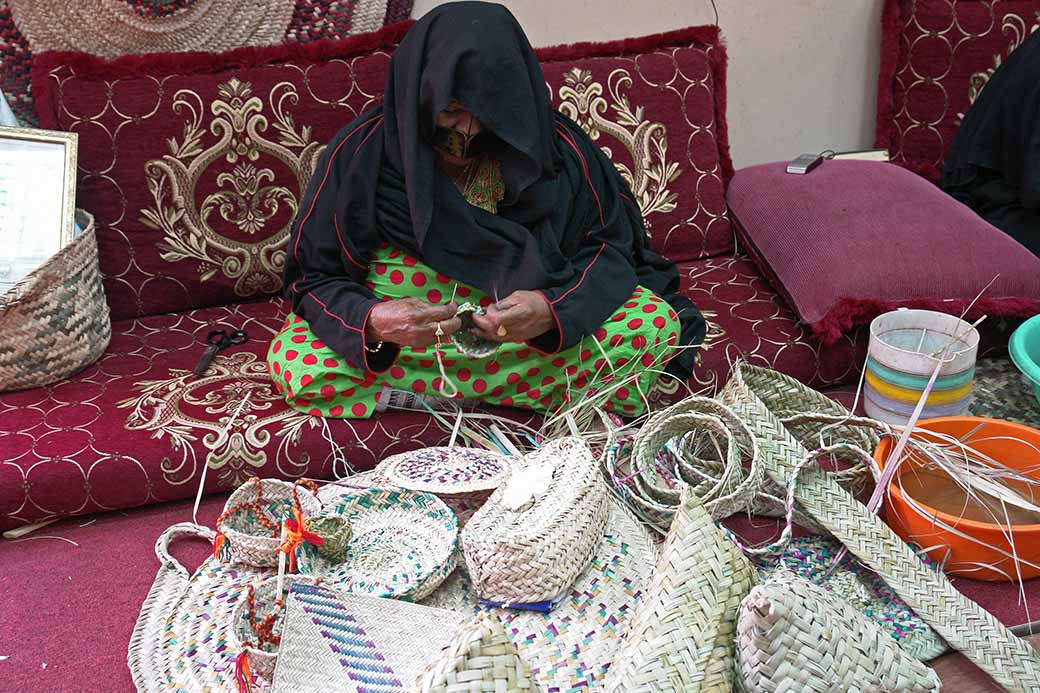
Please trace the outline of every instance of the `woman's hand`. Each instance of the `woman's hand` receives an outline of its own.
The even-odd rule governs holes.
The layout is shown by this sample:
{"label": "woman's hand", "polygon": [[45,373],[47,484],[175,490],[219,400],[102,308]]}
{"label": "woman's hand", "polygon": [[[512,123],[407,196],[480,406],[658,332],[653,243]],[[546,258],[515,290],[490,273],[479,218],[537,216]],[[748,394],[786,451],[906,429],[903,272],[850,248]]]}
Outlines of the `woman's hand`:
{"label": "woman's hand", "polygon": [[484,315],[474,314],[473,321],[481,330],[484,336],[493,341],[522,343],[539,336],[553,328],[555,324],[548,302],[540,293],[529,291],[517,291],[497,303],[489,306]]}
{"label": "woman's hand", "polygon": [[453,303],[442,305],[433,305],[416,298],[411,297],[379,303],[372,309],[367,321],[365,337],[368,342],[385,342],[407,347],[428,347],[438,343],[437,329],[438,323],[443,331],[439,341],[446,342],[449,336],[461,328],[461,322],[456,316],[457,306]]}

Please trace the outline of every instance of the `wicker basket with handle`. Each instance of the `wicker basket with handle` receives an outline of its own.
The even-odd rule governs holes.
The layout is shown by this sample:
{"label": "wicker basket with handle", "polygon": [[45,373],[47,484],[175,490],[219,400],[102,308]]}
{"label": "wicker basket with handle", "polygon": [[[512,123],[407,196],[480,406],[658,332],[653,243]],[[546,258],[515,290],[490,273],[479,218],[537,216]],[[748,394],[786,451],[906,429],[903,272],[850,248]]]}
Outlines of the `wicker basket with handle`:
{"label": "wicker basket with handle", "polygon": [[25,389],[47,385],[68,377],[96,361],[107,348],[111,335],[111,323],[98,262],[98,250],[93,216],[79,209],[76,220],[84,230],[80,235],[0,298],[0,332],[5,336],[0,342],[0,391]]}

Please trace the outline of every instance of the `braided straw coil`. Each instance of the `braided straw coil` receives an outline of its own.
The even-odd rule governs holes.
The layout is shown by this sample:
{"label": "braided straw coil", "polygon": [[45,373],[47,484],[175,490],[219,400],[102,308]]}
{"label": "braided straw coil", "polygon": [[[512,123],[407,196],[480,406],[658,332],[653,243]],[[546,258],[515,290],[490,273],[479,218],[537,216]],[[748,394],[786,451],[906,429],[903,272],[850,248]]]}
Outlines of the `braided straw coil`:
{"label": "braided straw coil", "polygon": [[519,654],[498,618],[491,614],[482,614],[458,630],[438,658],[431,662],[420,676],[414,689],[415,693],[533,693],[537,688],[533,681],[529,667]]}
{"label": "braided straw coil", "polygon": [[934,671],[904,652],[896,641],[854,607],[825,590],[787,571],[777,571],[762,585],[753,588],[741,606],[737,626],[737,655],[739,674],[747,693],[829,693],[833,691],[899,691],[903,693],[926,693],[939,690],[940,683]]}
{"label": "braided straw coil", "polygon": [[39,387],[59,381],[81,370],[95,361],[103,354],[111,339],[111,323],[98,262],[98,250],[93,217],[81,210],[76,215],[84,230],[78,237],[0,297],[0,328],[5,336],[0,343],[0,391]]}
{"label": "braided straw coil", "polygon": [[[1040,691],[1040,653],[1018,638],[989,613],[959,593],[945,576],[927,567],[907,544],[832,478],[810,464],[800,476],[796,492],[797,502],[866,565],[879,574],[913,610],[942,636],[1009,691]],[[797,466],[805,460],[830,454],[830,446],[817,448],[821,426],[806,422],[823,396],[791,378],[767,369],[738,364],[719,398],[734,409],[751,428],[757,440],[766,472],[779,484],[786,484]],[[860,432],[853,437],[874,438],[874,434]],[[831,429],[830,436],[841,435],[844,430]],[[780,417],[792,422],[789,429]]]}
{"label": "braided straw coil", "polygon": [[665,542],[648,591],[637,607],[622,646],[609,673],[604,689],[613,693],[653,693],[666,690],[690,693],[731,690],[734,682],[734,632],[739,605],[754,583],[754,570],[744,555],[716,525],[698,497],[688,487],[683,490],[678,511]]}
{"label": "braided straw coil", "polygon": [[[477,593],[484,599],[502,603],[527,603],[553,600],[562,594],[589,563],[602,537],[609,515],[609,491],[599,472],[598,465],[587,445],[577,438],[564,438],[549,443],[529,455],[514,467],[506,481],[472,517],[462,533],[462,544],[469,573]],[[527,505],[514,510],[507,505],[513,482],[520,482],[526,470],[544,471],[552,477],[543,493],[534,495]]]}

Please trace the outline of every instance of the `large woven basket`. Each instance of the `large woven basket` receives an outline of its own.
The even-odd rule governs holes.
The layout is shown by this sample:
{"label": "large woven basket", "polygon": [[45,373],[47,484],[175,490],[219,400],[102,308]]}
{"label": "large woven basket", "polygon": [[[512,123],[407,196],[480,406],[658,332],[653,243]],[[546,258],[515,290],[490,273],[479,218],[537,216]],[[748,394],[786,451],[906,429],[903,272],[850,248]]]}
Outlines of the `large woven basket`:
{"label": "large woven basket", "polygon": [[[809,464],[800,475],[794,496],[803,509],[846,546],[861,561],[880,575],[912,609],[944,638],[1010,691],[1040,691],[1040,653],[1018,638],[989,613],[959,593],[945,576],[929,567],[889,527],[859,502],[830,475]],[[822,422],[821,409],[836,404],[789,377],[770,370],[739,364],[719,397],[746,421],[757,439],[765,472],[785,487],[805,460],[818,459],[834,453],[840,446],[868,449],[876,437],[867,425],[858,429],[850,413],[843,410],[848,423],[838,427]]]}
{"label": "large woven basket", "polygon": [[96,361],[107,348],[111,335],[111,323],[98,262],[98,252],[93,216],[78,209],[76,219],[84,230],[79,236],[0,298],[0,384],[0,391],[15,390],[43,386],[66,378]]}
{"label": "large woven basket", "polygon": [[827,591],[787,571],[777,571],[761,586],[753,588],[741,606],[737,627],[737,659],[743,687],[749,693],[829,693],[833,691],[898,691],[908,693],[924,693],[939,690],[939,681],[934,671],[904,652],[893,638],[854,607]]}
{"label": "large woven basket", "polygon": [[417,693],[534,693],[538,688],[532,677],[530,668],[511,641],[500,620],[492,614],[481,614],[471,622],[459,628],[439,656],[428,664],[413,689]]}
{"label": "large woven basket", "polygon": [[[526,457],[513,468],[509,478],[471,519],[462,533],[463,552],[474,587],[482,598],[492,602],[517,604],[550,601],[560,596],[588,564],[603,535],[608,516],[608,490],[600,475],[597,463],[586,444],[577,438],[564,438],[550,443]],[[543,494],[534,496],[529,505],[513,510],[506,505],[506,499],[528,468],[547,471],[553,476]]]}

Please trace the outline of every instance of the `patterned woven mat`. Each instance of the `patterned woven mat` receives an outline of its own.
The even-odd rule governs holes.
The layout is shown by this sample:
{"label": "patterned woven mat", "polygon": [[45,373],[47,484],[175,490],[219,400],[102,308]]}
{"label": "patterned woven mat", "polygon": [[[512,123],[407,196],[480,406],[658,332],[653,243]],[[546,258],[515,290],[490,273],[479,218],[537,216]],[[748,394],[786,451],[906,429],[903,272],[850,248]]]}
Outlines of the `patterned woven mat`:
{"label": "patterned woven mat", "polygon": [[56,50],[79,50],[110,58],[129,53],[194,50],[225,51],[247,45],[308,42],[321,39],[333,39],[376,30],[385,25],[409,18],[414,0],[252,0],[248,3],[235,0],[81,0],[71,3],[60,0],[0,0],[0,87],[19,121],[34,126],[37,122],[30,91],[30,75],[33,51]]}
{"label": "patterned woven mat", "polygon": [[974,391],[974,399],[971,409],[972,415],[991,418],[999,418],[1033,427],[1040,428],[1040,405],[1033,393],[1032,387],[1009,359],[990,359],[977,363]]}

